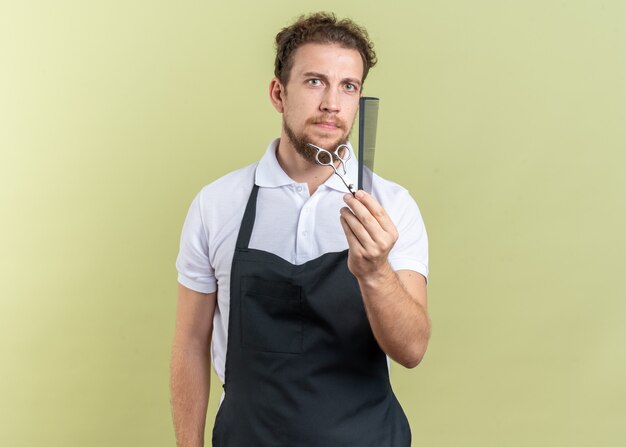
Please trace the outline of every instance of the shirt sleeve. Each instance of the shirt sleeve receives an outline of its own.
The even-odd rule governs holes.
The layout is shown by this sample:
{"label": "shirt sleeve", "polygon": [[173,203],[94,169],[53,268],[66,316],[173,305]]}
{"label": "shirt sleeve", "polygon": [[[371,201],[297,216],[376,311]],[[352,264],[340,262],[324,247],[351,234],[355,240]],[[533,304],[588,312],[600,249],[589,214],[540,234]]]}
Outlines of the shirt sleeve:
{"label": "shirt sleeve", "polygon": [[207,229],[203,221],[202,212],[201,191],[194,199],[189,209],[183,228],[180,243],[180,248],[176,262],[176,266],[178,273],[178,282],[184,286],[195,291],[203,293],[212,293],[217,290],[217,286],[214,269],[210,262]]}
{"label": "shirt sleeve", "polygon": [[392,267],[395,271],[404,269],[415,271],[428,278],[428,239],[424,223],[419,208],[413,199],[407,191],[396,220],[396,224],[399,236],[397,241],[389,255],[389,261]]}

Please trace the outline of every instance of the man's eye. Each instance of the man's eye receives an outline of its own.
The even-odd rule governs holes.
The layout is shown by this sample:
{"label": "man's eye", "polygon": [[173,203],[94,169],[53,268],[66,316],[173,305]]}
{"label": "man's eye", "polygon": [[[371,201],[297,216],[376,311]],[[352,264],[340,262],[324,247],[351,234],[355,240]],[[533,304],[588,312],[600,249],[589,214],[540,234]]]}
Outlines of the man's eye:
{"label": "man's eye", "polygon": [[356,91],[357,89],[356,85],[352,84],[346,84],[345,88],[349,91]]}
{"label": "man's eye", "polygon": [[322,82],[318,79],[312,79],[308,80],[309,85],[318,85]]}

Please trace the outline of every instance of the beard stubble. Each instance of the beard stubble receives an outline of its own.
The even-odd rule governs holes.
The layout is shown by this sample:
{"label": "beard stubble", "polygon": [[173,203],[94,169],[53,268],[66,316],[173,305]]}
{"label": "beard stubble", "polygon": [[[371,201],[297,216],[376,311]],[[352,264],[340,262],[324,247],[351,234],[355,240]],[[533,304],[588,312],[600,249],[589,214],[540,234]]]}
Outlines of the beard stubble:
{"label": "beard stubble", "polygon": [[[325,147],[318,144],[310,138],[308,138],[302,133],[298,135],[296,134],[283,117],[283,126],[286,135],[295,149],[297,153],[307,161],[313,164],[317,164],[316,159],[317,150],[309,145],[309,142],[332,152],[340,145],[346,144],[351,133],[351,129],[344,135],[340,137],[329,147]],[[322,118],[307,120],[307,125],[326,120]],[[340,129],[345,129],[345,124],[340,122]]]}

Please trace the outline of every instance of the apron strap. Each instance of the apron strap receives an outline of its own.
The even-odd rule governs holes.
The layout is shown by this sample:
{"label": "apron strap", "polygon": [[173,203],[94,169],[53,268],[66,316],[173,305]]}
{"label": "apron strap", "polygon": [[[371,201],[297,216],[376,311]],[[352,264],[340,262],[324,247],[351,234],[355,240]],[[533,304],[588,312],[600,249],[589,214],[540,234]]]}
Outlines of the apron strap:
{"label": "apron strap", "polygon": [[259,187],[255,184],[254,184],[249,198],[246,207],[242,221],[236,244],[236,249],[247,249],[250,241],[252,230],[253,229],[256,215],[256,206]]}

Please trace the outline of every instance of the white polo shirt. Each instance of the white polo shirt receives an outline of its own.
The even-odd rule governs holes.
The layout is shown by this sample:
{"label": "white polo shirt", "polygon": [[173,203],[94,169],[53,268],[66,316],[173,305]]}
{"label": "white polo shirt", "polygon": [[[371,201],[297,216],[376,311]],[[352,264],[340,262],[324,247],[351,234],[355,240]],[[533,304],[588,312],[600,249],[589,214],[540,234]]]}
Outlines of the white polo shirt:
{"label": "white polo shirt", "polygon": [[[190,289],[204,293],[217,292],[217,305],[215,313],[211,352],[212,360],[217,375],[224,382],[230,296],[230,273],[235,246],[245,208],[254,182],[260,187],[257,202],[256,218],[249,247],[278,255],[293,264],[302,264],[329,252],[340,252],[349,247],[339,219],[339,210],[346,205],[342,198],[348,191],[341,179],[334,174],[310,196],[307,183],[297,183],[284,172],[277,161],[276,152],[279,140],[275,139],[269,146],[259,162],[230,173],[204,187],[193,200],[183,227],[178,257],[176,263],[179,283]],[[418,207],[405,188],[374,175],[372,194],[384,208],[398,229],[399,237],[388,258],[393,270],[407,269],[428,276],[428,244],[426,230]],[[348,177],[357,181],[357,161],[353,153],[347,164]]]}

